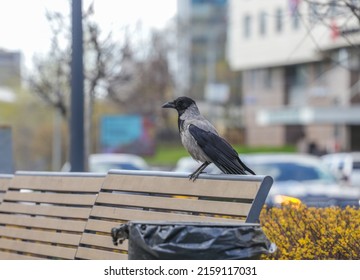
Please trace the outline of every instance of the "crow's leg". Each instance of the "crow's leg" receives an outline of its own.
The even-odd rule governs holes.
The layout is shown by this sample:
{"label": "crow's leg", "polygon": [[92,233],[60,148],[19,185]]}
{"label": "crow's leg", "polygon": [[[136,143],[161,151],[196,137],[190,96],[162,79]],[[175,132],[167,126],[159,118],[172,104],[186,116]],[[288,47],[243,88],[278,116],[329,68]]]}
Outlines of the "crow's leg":
{"label": "crow's leg", "polygon": [[195,181],[202,172],[210,163],[211,162],[205,162],[197,169],[196,170],[196,171],[189,175],[189,180]]}

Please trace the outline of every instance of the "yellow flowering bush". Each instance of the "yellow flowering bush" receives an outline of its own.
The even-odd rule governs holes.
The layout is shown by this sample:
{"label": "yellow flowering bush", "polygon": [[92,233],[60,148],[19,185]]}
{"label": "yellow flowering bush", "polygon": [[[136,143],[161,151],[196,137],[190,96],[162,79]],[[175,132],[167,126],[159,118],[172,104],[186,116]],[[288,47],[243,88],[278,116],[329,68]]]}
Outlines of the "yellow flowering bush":
{"label": "yellow flowering bush", "polygon": [[264,208],[261,213],[260,219],[263,230],[266,235],[277,247],[277,251],[272,254],[263,256],[263,259],[288,259],[297,260],[301,259],[312,260],[326,260],[335,259],[339,260],[348,259],[360,259],[360,210],[349,207],[342,209],[337,207],[331,208],[314,208],[301,205],[288,205],[281,208]]}

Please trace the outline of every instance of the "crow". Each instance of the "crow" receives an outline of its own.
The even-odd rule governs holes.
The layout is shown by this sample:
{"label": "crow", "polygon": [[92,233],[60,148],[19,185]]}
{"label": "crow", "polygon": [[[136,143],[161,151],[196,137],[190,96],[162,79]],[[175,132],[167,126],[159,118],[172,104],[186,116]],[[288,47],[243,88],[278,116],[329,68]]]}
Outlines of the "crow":
{"label": "crow", "polygon": [[178,114],[178,127],[182,144],[192,157],[197,161],[202,162],[201,166],[191,174],[189,175],[189,179],[195,181],[202,172],[210,163],[214,163],[220,170],[226,174],[242,174],[246,176],[247,172],[254,175],[256,174],[240,160],[238,154],[226,140],[219,136],[214,126],[206,119],[202,116],[194,100],[188,97],[183,96],[178,98],[173,101],[163,104],[161,108],[172,108],[177,110]]}

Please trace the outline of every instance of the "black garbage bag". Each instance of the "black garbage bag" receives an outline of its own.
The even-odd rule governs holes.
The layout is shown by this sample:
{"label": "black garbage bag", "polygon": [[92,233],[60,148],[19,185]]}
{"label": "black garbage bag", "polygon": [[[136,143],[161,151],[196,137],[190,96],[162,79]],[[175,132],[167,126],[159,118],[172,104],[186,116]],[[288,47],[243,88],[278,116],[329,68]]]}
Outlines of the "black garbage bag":
{"label": "black garbage bag", "polygon": [[196,259],[202,260],[209,259],[219,259],[223,260],[238,259],[257,259],[263,254],[267,254],[272,252],[274,247],[264,234],[259,224],[246,224],[248,223],[237,224],[188,223],[154,222],[129,222],[112,229],[112,233],[113,241],[115,245],[129,238],[128,255],[129,259],[138,260],[165,259],[181,259],[185,260]]}

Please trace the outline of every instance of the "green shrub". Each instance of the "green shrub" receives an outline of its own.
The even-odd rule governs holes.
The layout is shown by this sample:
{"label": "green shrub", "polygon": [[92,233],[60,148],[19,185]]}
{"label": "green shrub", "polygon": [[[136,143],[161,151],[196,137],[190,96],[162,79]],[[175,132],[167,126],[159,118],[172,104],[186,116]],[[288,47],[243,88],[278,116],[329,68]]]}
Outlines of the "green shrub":
{"label": "green shrub", "polygon": [[[155,155],[145,157],[146,161],[151,165],[168,165],[174,167],[179,159],[183,157],[189,156],[188,152],[185,149],[180,143],[177,145],[171,145],[163,143],[158,144]],[[269,146],[255,147],[247,147],[240,145],[233,145],[234,149],[240,154],[257,153],[278,153],[287,152],[291,153],[296,151],[296,148],[293,146],[287,146],[273,147]]]}
{"label": "green shrub", "polygon": [[261,224],[265,234],[278,248],[276,252],[263,257],[263,259],[286,259],[297,260],[301,259],[312,260],[331,260],[360,259],[360,210],[348,207],[344,209],[336,208],[308,208],[302,205],[298,206],[294,206],[289,205],[281,208],[264,208],[261,214]]}

